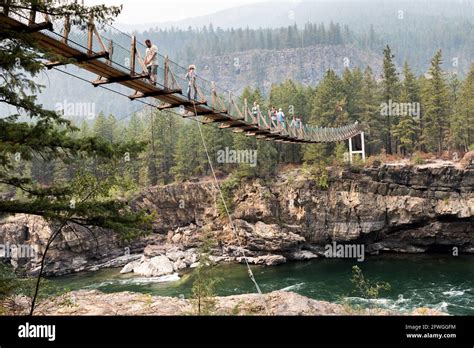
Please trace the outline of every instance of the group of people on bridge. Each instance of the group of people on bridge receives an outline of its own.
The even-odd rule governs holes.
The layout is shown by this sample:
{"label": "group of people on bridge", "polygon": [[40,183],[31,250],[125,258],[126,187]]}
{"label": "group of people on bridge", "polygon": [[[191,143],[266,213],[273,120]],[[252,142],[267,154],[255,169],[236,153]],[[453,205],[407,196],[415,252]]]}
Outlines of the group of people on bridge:
{"label": "group of people on bridge", "polygon": [[[271,119],[271,124],[272,128],[276,128],[280,130],[284,129],[287,130],[287,124],[286,117],[284,113],[282,108],[277,109],[273,106],[271,106],[269,112],[268,110],[269,116],[270,121]],[[295,129],[302,129],[303,125],[302,121],[300,117],[296,115],[292,115],[292,118],[288,126]],[[260,108],[259,104],[255,101],[252,108],[252,114],[254,119],[258,119],[258,116],[260,112]]]}
{"label": "group of people on bridge", "polygon": [[[153,85],[156,86],[157,79],[158,63],[158,49],[156,45],[152,44],[151,40],[147,39],[145,42],[146,47],[145,58],[144,63],[147,68],[148,75]],[[197,97],[196,72],[196,66],[192,63],[188,68],[185,78],[188,83],[187,92],[186,94],[188,99],[194,99],[194,101]],[[192,98],[191,98],[191,94],[192,90],[194,92]]]}
{"label": "group of people on bridge", "polygon": [[[303,128],[311,128],[313,127],[304,126],[301,117],[293,114],[289,126],[286,117],[286,116],[282,108],[277,108],[272,105],[268,111],[268,121],[270,128],[280,131],[284,130],[288,132],[288,126],[297,132],[303,132]],[[144,62],[147,68],[150,80],[154,86],[157,82],[158,58],[158,49],[156,45],[152,44],[151,40],[145,40],[146,47],[145,58]],[[198,90],[196,83],[196,66],[192,63],[188,68],[185,77],[188,84],[186,95],[188,99],[192,100],[197,98]],[[252,114],[254,120],[258,120],[261,113],[259,104],[255,101],[251,110]]]}

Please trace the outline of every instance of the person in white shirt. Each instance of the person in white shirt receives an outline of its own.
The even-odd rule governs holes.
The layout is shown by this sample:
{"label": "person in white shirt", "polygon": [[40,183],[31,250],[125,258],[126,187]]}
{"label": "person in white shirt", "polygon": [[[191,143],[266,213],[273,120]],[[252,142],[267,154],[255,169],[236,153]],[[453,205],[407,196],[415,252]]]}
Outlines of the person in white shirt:
{"label": "person in white shirt", "polygon": [[145,43],[147,47],[145,55],[145,59],[144,62],[147,68],[148,72],[149,75],[153,85],[156,85],[157,78],[158,62],[158,50],[157,46],[152,44],[151,40],[147,39]]}
{"label": "person in white shirt", "polygon": [[259,104],[255,101],[254,101],[252,109],[252,113],[254,120],[258,120],[259,106]]}
{"label": "person in white shirt", "polygon": [[196,78],[196,74],[195,69],[196,71],[196,67],[193,63],[188,67],[188,71],[186,75],[187,76],[185,76],[188,82],[187,95],[188,99],[191,99],[191,94],[192,88],[194,91],[194,95],[192,99],[196,100],[197,94]]}
{"label": "person in white shirt", "polygon": [[270,116],[271,118],[271,127],[276,123],[277,119],[277,112],[275,107],[271,106]]}
{"label": "person in white shirt", "polygon": [[290,125],[290,127],[295,128],[298,126],[298,122],[296,118],[297,117],[293,115]]}

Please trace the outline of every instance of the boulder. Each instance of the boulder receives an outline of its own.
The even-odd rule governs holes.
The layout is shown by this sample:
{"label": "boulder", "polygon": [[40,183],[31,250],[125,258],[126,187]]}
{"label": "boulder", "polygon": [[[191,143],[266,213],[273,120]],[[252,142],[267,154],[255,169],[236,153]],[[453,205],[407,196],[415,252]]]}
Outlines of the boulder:
{"label": "boulder", "polygon": [[122,274],[129,273],[133,272],[135,267],[137,267],[139,263],[136,261],[134,261],[127,264],[121,269],[120,273]]}
{"label": "boulder", "polygon": [[183,260],[185,264],[189,267],[193,264],[197,262],[199,258],[197,254],[194,253],[194,250],[190,250],[192,249],[186,251],[185,256]]}
{"label": "boulder", "polygon": [[284,228],[277,224],[266,224],[259,221],[253,225],[243,220],[233,220],[239,235],[245,239],[246,249],[258,251],[284,251],[293,249],[305,241],[304,237],[290,231],[286,228]]}
{"label": "boulder", "polygon": [[187,266],[182,259],[180,259],[173,263],[173,265],[174,271],[177,272],[183,269],[187,268]]}
{"label": "boulder", "polygon": [[[284,256],[280,255],[261,255],[263,256],[253,257],[247,257],[247,262],[250,264],[257,264],[261,265],[272,266],[284,263],[286,262],[286,258]],[[237,257],[236,260],[240,263],[245,263],[245,258],[243,257]]]}
{"label": "boulder", "polygon": [[195,262],[193,263],[188,267],[192,268],[195,268],[199,266],[199,262]]}
{"label": "boulder", "polygon": [[309,260],[313,259],[318,257],[318,255],[308,250],[300,250],[286,254],[287,259],[294,261]]}
{"label": "boulder", "polygon": [[144,250],[144,255],[147,257],[152,257],[160,255],[164,255],[166,253],[166,249],[164,245],[155,245],[151,244],[153,245],[147,245]]}
{"label": "boulder", "polygon": [[139,264],[133,269],[134,273],[148,277],[156,277],[174,273],[173,265],[171,262],[165,255],[160,255],[144,261],[144,262]]}
{"label": "boulder", "polygon": [[264,255],[266,256],[261,256],[257,257],[257,264],[263,264],[267,266],[272,266],[284,263],[286,262],[286,258],[284,256],[280,255]]}
{"label": "boulder", "polygon": [[185,258],[186,255],[184,251],[178,250],[167,251],[166,255],[171,261],[176,262],[177,260]]}
{"label": "boulder", "polygon": [[171,239],[172,242],[176,244],[177,244],[181,241],[182,237],[183,236],[179,233],[176,233]]}

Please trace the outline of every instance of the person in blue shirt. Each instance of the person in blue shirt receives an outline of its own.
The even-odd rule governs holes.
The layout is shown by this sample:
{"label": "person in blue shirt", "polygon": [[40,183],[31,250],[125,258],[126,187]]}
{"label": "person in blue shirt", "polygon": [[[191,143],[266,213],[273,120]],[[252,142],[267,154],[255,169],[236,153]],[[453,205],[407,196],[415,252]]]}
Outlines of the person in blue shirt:
{"label": "person in blue shirt", "polygon": [[279,108],[279,110],[277,114],[277,121],[282,128],[286,127],[285,126],[285,116],[282,110],[282,108]]}

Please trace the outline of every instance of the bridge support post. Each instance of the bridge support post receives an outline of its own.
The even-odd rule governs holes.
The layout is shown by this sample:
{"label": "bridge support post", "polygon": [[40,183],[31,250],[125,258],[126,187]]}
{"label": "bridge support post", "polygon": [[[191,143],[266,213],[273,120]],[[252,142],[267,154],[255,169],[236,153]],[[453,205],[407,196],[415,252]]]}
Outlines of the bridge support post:
{"label": "bridge support post", "polygon": [[132,36],[131,43],[131,47],[130,51],[131,55],[130,60],[130,74],[131,76],[135,75],[135,67],[136,57],[135,59],[136,51],[136,36]]}
{"label": "bridge support post", "polygon": [[37,6],[33,5],[32,6],[29,17],[29,24],[27,25],[31,26],[35,24],[36,22],[36,7]]}
{"label": "bridge support post", "polygon": [[114,49],[113,40],[110,40],[108,49],[109,57],[107,61],[107,64],[110,66],[112,66],[113,58],[113,53]]}
{"label": "bridge support post", "polygon": [[349,143],[349,161],[352,165],[353,159],[353,155],[356,154],[361,154],[363,162],[365,162],[366,158],[365,153],[365,139],[364,132],[362,132],[360,133],[361,141],[361,150],[353,150],[352,139],[354,138],[352,137],[348,139]]}
{"label": "bridge support post", "polygon": [[88,26],[88,54],[92,54],[93,52],[93,39],[94,23],[94,19],[92,15],[91,15],[89,19]]}
{"label": "bridge support post", "polygon": [[63,42],[64,44],[68,44],[69,35],[71,27],[70,22],[70,17],[71,16],[67,15],[65,17],[65,22],[63,32]]}
{"label": "bridge support post", "polygon": [[169,88],[169,81],[168,77],[169,73],[169,59],[167,55],[166,54],[164,61],[164,86],[165,88]]}
{"label": "bridge support post", "polygon": [[9,6],[11,2],[11,0],[4,0],[0,2],[3,7],[3,14],[6,16],[8,16],[9,12]]}

